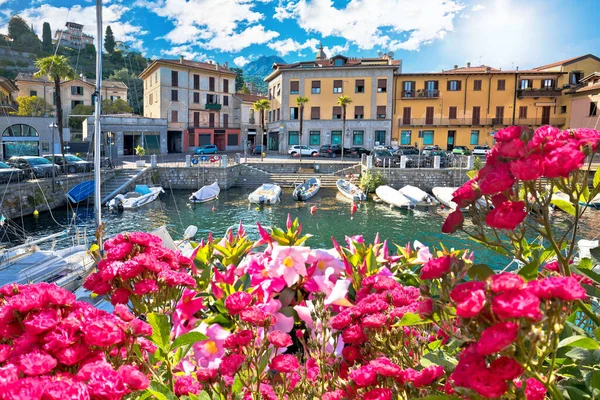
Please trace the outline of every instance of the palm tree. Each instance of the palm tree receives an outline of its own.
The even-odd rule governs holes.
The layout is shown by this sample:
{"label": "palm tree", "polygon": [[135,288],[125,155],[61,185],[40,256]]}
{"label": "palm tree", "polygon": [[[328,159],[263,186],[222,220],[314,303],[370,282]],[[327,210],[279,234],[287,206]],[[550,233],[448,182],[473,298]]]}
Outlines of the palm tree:
{"label": "palm tree", "polygon": [[[56,124],[58,129],[63,165],[63,170],[65,167],[63,129],[63,116],[60,89],[60,85],[61,79],[75,79],[75,74],[65,56],[49,56],[35,60],[35,64],[38,70],[33,76],[37,78],[46,77],[54,83],[55,93],[56,117]],[[54,143],[52,143],[52,149],[54,155]]]}
{"label": "palm tree", "polygon": [[341,161],[343,161],[344,151],[344,141],[346,125],[346,117],[347,105],[351,103],[352,103],[352,99],[350,97],[343,95],[338,98],[337,104],[341,106],[342,108],[343,129],[342,132],[341,154]]}
{"label": "palm tree", "polygon": [[300,157],[300,161],[301,163],[302,155],[302,145],[303,123],[303,119],[304,107],[305,103],[309,102],[309,99],[301,96],[296,98],[296,103],[299,109],[300,124],[299,129],[299,135],[300,153],[299,151]]}
{"label": "palm tree", "polygon": [[263,137],[265,129],[265,114],[266,110],[270,109],[270,105],[268,99],[263,99],[255,102],[253,105],[254,110],[259,111],[260,115],[261,135],[261,161],[263,161],[264,141],[264,137]]}

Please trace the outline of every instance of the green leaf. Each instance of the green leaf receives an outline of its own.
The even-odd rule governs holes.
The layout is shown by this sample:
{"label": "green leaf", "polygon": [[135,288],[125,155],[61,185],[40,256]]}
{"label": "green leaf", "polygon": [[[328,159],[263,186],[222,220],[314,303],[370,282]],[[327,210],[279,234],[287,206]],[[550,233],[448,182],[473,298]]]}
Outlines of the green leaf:
{"label": "green leaf", "polygon": [[179,347],[196,343],[200,341],[206,340],[209,338],[205,334],[196,331],[192,331],[182,335],[175,339],[172,345],[172,349],[175,349]]}
{"label": "green leaf", "polygon": [[159,400],[176,400],[176,397],[166,386],[159,382],[155,381],[151,381],[148,389],[147,390]]}
{"label": "green leaf", "polygon": [[550,203],[555,205],[563,211],[573,216],[575,216],[576,212],[576,210],[574,206],[571,202],[561,199],[553,198]]}
{"label": "green leaf", "polygon": [[592,256],[596,261],[596,262],[600,262],[600,247],[597,247],[590,250],[590,253]]}
{"label": "green leaf", "polygon": [[532,280],[537,278],[539,271],[539,264],[537,260],[535,260],[523,266],[518,272],[518,275],[522,276],[525,280]]}
{"label": "green leaf", "polygon": [[422,319],[418,314],[412,313],[406,313],[402,318],[395,326],[407,326],[420,325],[424,324],[429,323],[429,321]]}
{"label": "green leaf", "polygon": [[577,268],[573,268],[573,270],[574,270],[589,278],[597,284],[600,284],[600,274],[599,274],[595,272],[591,269],[582,269],[578,267]]}
{"label": "green leaf", "polygon": [[600,327],[597,328],[593,331],[596,338],[596,339],[600,340]]}
{"label": "green leaf", "polygon": [[474,264],[468,271],[468,276],[473,280],[480,281],[484,281],[490,276],[494,274],[494,270],[486,264]]}
{"label": "green leaf", "polygon": [[593,267],[593,263],[591,259],[587,258],[582,258],[577,266],[577,268],[581,270],[583,269],[587,270],[591,270]]}
{"label": "green leaf", "polygon": [[600,168],[597,168],[593,178],[593,187],[596,188],[600,187]]}
{"label": "green leaf", "polygon": [[170,349],[170,326],[168,317],[165,315],[153,313],[149,313],[147,316],[148,323],[152,326],[152,331],[151,341],[167,353]]}
{"label": "green leaf", "polygon": [[235,394],[239,394],[241,393],[243,388],[243,384],[239,376],[240,375],[236,375],[232,386],[232,393]]}
{"label": "green leaf", "polygon": [[227,319],[224,315],[218,314],[211,317],[207,318],[204,322],[209,325],[211,325],[217,323],[223,327],[226,327],[231,325],[231,321]]}
{"label": "green leaf", "polygon": [[199,400],[211,400],[211,398],[209,394],[205,391],[204,390],[195,397]]}
{"label": "green leaf", "polygon": [[575,347],[590,350],[600,350],[600,344],[595,340],[591,338],[585,336],[579,335],[575,335],[562,340],[558,343],[558,348],[567,347]]}

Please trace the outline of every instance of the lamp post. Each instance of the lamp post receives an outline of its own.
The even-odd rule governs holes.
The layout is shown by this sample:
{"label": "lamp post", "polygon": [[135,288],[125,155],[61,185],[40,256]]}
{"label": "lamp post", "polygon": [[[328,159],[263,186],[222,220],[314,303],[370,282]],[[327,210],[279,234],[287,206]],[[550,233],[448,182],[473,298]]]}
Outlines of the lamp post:
{"label": "lamp post", "polygon": [[55,122],[53,122],[48,126],[51,130],[52,134],[51,138],[52,160],[52,184],[53,192],[55,189],[55,178],[56,174],[55,167],[55,130],[57,126]]}

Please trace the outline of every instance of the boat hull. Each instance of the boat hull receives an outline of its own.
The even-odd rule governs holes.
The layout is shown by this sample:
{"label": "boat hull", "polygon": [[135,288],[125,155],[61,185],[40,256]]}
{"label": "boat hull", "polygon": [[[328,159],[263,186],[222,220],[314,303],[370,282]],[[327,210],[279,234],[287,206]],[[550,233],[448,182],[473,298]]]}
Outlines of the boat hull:
{"label": "boat hull", "polygon": [[398,190],[401,193],[413,203],[412,206],[423,207],[434,207],[439,204],[435,198],[424,191],[414,186],[407,185]]}
{"label": "boat hull", "polygon": [[301,201],[305,201],[311,198],[319,191],[321,184],[320,180],[317,178],[310,178],[294,189],[293,196],[294,200]]}
{"label": "boat hull", "polygon": [[340,179],[335,183],[339,192],[345,197],[354,201],[365,201],[366,197],[365,193],[359,188],[355,185],[346,180]]}
{"label": "boat hull", "polygon": [[249,202],[253,204],[275,204],[279,202],[282,191],[280,186],[272,184],[263,184],[248,196]]}
{"label": "boat hull", "polygon": [[412,202],[408,198],[398,191],[387,185],[382,185],[384,186],[379,186],[376,190],[376,194],[379,198],[383,202],[398,208],[403,208],[407,209],[412,207]]}
{"label": "boat hull", "polygon": [[193,203],[205,203],[217,199],[220,193],[220,188],[217,182],[212,183],[214,184],[204,186],[189,197],[189,200]]}
{"label": "boat hull", "polygon": [[67,192],[67,197],[70,202],[76,204],[80,202],[89,198],[95,191],[95,181],[86,181],[79,184],[75,186]]}

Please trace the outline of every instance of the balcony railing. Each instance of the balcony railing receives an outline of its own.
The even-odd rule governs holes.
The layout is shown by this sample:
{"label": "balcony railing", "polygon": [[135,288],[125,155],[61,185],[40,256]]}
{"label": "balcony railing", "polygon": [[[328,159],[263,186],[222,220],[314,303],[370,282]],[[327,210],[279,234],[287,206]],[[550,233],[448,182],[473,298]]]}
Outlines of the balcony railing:
{"label": "balcony railing", "polygon": [[206,103],[205,105],[205,109],[210,110],[221,110],[222,106],[221,104],[217,103]]}
{"label": "balcony railing", "polygon": [[539,117],[537,118],[515,118],[515,125],[534,126],[550,125],[555,126],[563,126],[566,122],[566,117],[561,117],[543,118]]}
{"label": "balcony railing", "polygon": [[543,97],[557,97],[561,96],[561,90],[556,88],[538,88],[534,89],[522,89],[518,90],[518,98]]}
{"label": "balcony railing", "polygon": [[5,108],[10,108],[16,110],[18,110],[18,104],[15,102],[11,100],[3,100],[5,101],[0,101],[0,107]]}
{"label": "balcony railing", "polygon": [[439,97],[439,90],[434,90],[421,89],[417,90],[402,90],[402,99],[430,99]]}
{"label": "balcony railing", "polygon": [[205,121],[201,121],[197,124],[193,123],[188,126],[188,130],[199,129],[204,128],[208,128],[213,129],[211,128],[222,129],[240,129],[240,124],[238,123],[228,123],[216,122],[212,123]]}
{"label": "balcony railing", "polygon": [[[447,118],[435,118],[431,119],[423,118],[412,118],[408,119],[402,118],[398,118],[398,125],[401,126],[508,126],[513,124],[512,118],[479,118],[477,121],[469,117],[467,118],[455,118],[451,119]],[[534,126],[547,125],[560,126],[565,124],[567,118],[559,117],[554,117],[549,119],[537,118],[516,118],[514,124],[517,125]]]}

